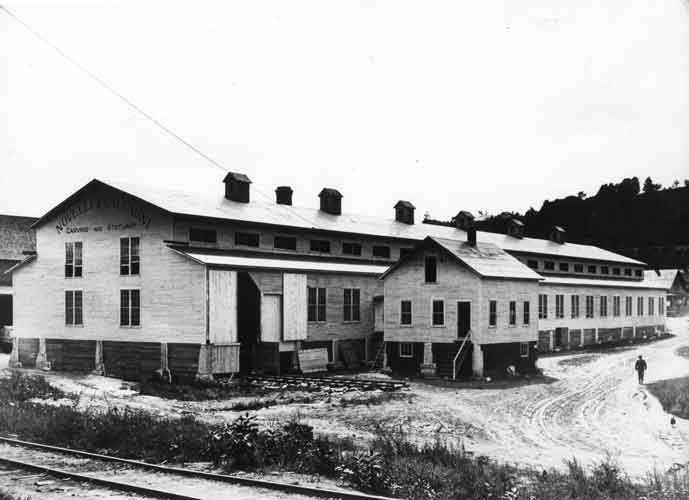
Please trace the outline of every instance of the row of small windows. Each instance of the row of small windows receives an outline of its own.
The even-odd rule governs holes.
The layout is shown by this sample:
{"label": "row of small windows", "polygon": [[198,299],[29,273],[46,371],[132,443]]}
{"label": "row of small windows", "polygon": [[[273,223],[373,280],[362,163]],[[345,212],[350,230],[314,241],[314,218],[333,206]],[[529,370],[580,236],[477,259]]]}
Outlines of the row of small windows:
{"label": "row of small windows", "polygon": [[[647,303],[647,316],[654,316],[656,313],[655,305],[657,300],[657,311],[660,316],[665,314],[665,297],[637,297],[636,304],[637,316],[644,316],[644,304]],[[547,319],[549,314],[548,303],[548,295],[539,293],[538,310],[539,319]],[[570,295],[570,314],[571,318],[579,318],[581,313],[580,306],[580,295]],[[562,293],[555,295],[555,318],[564,318],[565,314],[564,309],[565,297]],[[585,296],[584,313],[586,318],[594,318],[594,296],[589,295]],[[607,317],[609,313],[609,296],[599,296],[599,317]],[[618,296],[612,296],[612,316],[617,317],[621,316],[621,303],[622,297]],[[627,296],[624,299],[624,316],[633,316],[633,297]]]}
{"label": "row of small windows", "polygon": [[[410,342],[400,342],[399,345],[399,358],[414,358],[414,344]],[[529,344],[526,342],[520,342],[520,357],[529,357]]]}
{"label": "row of small windows", "polygon": [[[189,234],[189,238],[191,242],[213,243],[217,243],[217,231],[210,229],[195,228],[191,227]],[[237,231],[234,235],[234,241],[236,246],[260,247],[260,233],[246,232]],[[297,251],[297,238],[292,236],[276,235],[273,239],[273,245],[274,249]],[[331,242],[328,240],[313,239],[309,241],[311,252],[326,253],[331,253]],[[342,253],[345,255],[362,256],[362,244],[355,242],[345,242],[342,243]],[[375,245],[371,248],[373,257],[391,259],[391,248],[386,245]],[[413,248],[400,248],[400,258],[404,257]]]}
{"label": "row of small windows", "polygon": [[[137,237],[120,238],[120,275],[140,275],[140,239]],[[65,243],[65,277],[72,278],[82,277],[84,264],[83,251],[83,241]]]}
{"label": "row of small windows", "polygon": [[[308,287],[307,294],[307,320],[310,322],[325,322],[327,315],[327,289],[323,287]],[[360,289],[356,288],[343,288],[343,322],[358,322],[361,320],[360,293]]]}
{"label": "row of small windows", "polygon": [[537,270],[541,269],[547,271],[556,271],[557,264],[557,271],[564,272],[570,272],[571,269],[576,273],[598,274],[605,275],[632,277],[643,277],[643,270],[630,268],[612,267],[605,265],[598,266],[596,265],[585,265],[580,263],[576,263],[548,261],[542,261],[528,259],[527,262],[528,267]]}
{"label": "row of small windows", "polygon": [[[445,315],[444,300],[440,299],[432,300],[432,307],[431,322],[432,326],[445,326]],[[400,324],[403,326],[411,326],[413,323],[413,309],[411,300],[402,300],[400,303]],[[492,299],[489,303],[489,326],[496,327],[498,320],[498,302]],[[518,310],[517,301],[509,301],[508,307],[509,309],[508,321],[510,326],[516,326],[518,322]],[[524,301],[522,305],[522,325],[530,325],[530,301]]]}
{"label": "row of small windows", "polygon": [[[136,289],[122,289],[120,292],[120,326],[124,327],[141,326],[141,313],[140,290]],[[69,326],[83,326],[83,291],[79,290],[67,290],[65,293],[65,324]]]}

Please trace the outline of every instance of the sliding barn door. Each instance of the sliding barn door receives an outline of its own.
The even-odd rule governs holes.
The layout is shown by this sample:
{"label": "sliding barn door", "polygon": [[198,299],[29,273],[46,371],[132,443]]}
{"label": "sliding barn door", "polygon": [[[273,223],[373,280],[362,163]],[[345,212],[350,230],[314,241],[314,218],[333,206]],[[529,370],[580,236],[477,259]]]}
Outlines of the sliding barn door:
{"label": "sliding barn door", "polygon": [[295,274],[285,273],[283,276],[283,341],[305,340],[307,336],[307,277],[303,274]]}

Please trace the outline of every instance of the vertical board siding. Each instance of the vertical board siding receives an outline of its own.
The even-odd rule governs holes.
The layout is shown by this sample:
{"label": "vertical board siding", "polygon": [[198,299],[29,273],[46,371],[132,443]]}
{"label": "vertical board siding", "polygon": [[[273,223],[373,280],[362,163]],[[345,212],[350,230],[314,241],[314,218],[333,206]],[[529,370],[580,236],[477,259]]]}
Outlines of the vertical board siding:
{"label": "vertical board siding", "polygon": [[46,354],[53,370],[63,371],[88,372],[95,369],[95,361],[96,341],[47,339],[46,342]]}
{"label": "vertical board siding", "polygon": [[209,285],[209,327],[210,341],[214,344],[227,344],[237,342],[237,275],[236,271],[226,271],[210,270],[208,275]]}
{"label": "vertical board siding", "polygon": [[305,274],[299,274],[285,273],[283,276],[283,340],[287,341],[296,340],[303,340],[307,338],[307,278]]}
{"label": "vertical board siding", "polygon": [[234,345],[211,345],[212,351],[212,373],[217,374],[223,374],[236,373],[240,371],[240,347],[238,343]]}
{"label": "vertical board siding", "polygon": [[198,365],[200,348],[200,344],[192,344],[168,343],[168,367],[175,380],[183,382],[193,381],[198,373]]}
{"label": "vertical board siding", "polygon": [[37,354],[39,349],[39,342],[37,338],[18,338],[19,352],[19,360],[23,367],[35,367]]}
{"label": "vertical board siding", "polygon": [[103,361],[106,375],[133,381],[140,380],[147,380],[153,377],[154,372],[161,367],[160,352],[160,343],[124,342],[103,341]]}
{"label": "vertical board siding", "polygon": [[282,339],[282,295],[263,295],[261,303],[261,342],[280,342]]}

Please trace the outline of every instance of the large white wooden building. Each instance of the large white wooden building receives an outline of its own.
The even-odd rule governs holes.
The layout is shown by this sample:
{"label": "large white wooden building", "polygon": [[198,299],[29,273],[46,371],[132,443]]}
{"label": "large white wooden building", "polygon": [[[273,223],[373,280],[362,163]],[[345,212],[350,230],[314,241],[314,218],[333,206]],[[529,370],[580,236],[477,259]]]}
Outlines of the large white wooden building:
{"label": "large white wooden building", "polygon": [[[342,211],[342,195],[333,188],[320,191],[320,209],[293,207],[290,187],[277,187],[275,200],[256,200],[246,175],[229,173],[215,196],[192,194],[92,180],[34,223],[37,251],[12,269],[14,288],[14,362],[58,369],[97,371],[127,378],[146,378],[156,370],[180,379],[223,373],[255,371],[273,373],[299,368],[300,353],[315,348],[327,348],[329,361],[355,367],[382,352],[381,361],[397,370],[451,376],[462,370],[477,373],[513,364],[527,370],[533,363],[535,345],[544,349],[563,348],[625,336],[648,335],[664,327],[663,290],[643,281],[643,263],[595,247],[568,243],[557,229],[549,241],[524,237],[518,224],[506,235],[473,231],[470,213],[460,213],[457,227],[415,224],[413,204],[401,200],[394,205],[394,218],[352,215]],[[455,365],[463,345],[473,351],[461,369]],[[426,282],[427,268],[435,255],[436,282]],[[634,306],[630,315],[626,307],[630,298]]]}

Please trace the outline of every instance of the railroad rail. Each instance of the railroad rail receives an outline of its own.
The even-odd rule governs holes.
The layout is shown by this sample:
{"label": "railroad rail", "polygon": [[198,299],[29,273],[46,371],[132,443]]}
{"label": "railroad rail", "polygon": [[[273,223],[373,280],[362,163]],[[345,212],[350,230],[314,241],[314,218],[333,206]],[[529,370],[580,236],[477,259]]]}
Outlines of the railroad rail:
{"label": "railroad rail", "polygon": [[[148,463],[136,460],[48,445],[0,436],[0,442],[8,445],[79,457],[97,461],[108,462],[126,465],[134,468],[177,476],[208,480],[217,482],[278,491],[293,494],[317,498],[323,498],[345,500],[395,500],[389,497],[385,497],[356,492],[311,487],[272,481],[227,475]],[[199,497],[195,497],[121,481],[116,481],[42,465],[4,457],[0,457],[0,463],[15,467],[34,471],[57,477],[93,484],[116,490],[140,494],[156,498],[169,498],[173,500],[203,500]]]}
{"label": "railroad rail", "polygon": [[273,382],[277,384],[297,384],[302,383],[323,384],[338,387],[353,387],[364,390],[374,390],[379,389],[385,391],[392,391],[402,389],[408,387],[408,383],[403,381],[395,380],[372,380],[326,376],[279,375],[247,375],[243,377],[245,381],[266,382]]}

